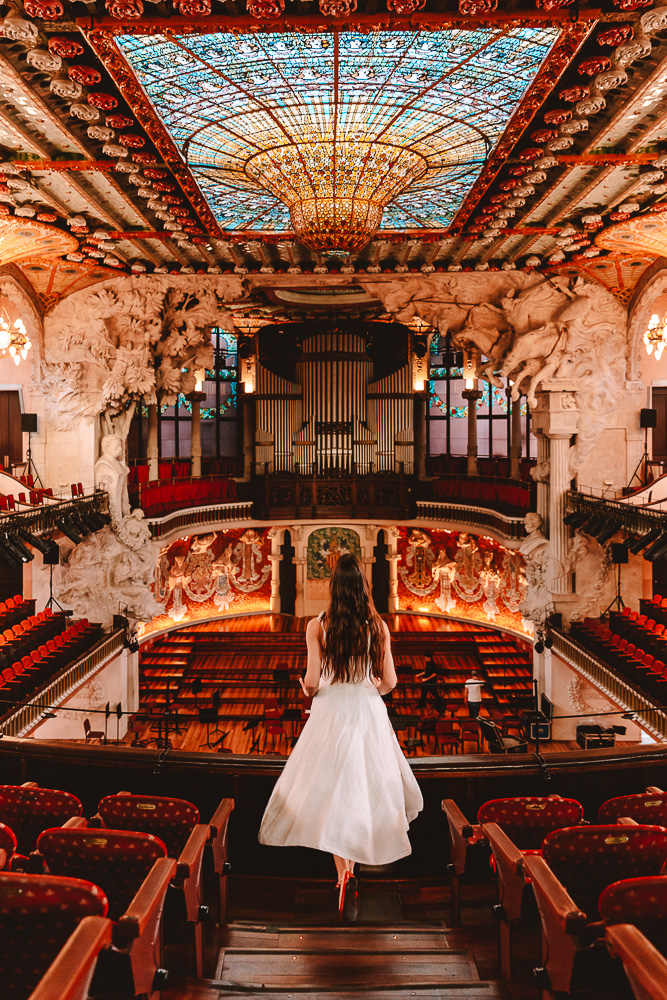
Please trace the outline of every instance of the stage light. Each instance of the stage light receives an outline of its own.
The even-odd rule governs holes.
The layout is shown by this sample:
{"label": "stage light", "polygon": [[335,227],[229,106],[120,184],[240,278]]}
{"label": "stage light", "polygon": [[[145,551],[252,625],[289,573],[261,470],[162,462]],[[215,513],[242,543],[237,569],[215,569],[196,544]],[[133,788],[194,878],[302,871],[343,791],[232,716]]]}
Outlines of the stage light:
{"label": "stage light", "polygon": [[1,544],[0,545],[0,558],[9,569],[14,569],[21,564],[21,560]]}
{"label": "stage light", "polygon": [[17,535],[12,534],[7,536],[9,542],[20,554],[23,562],[33,561],[34,557],[33,552],[27,547],[22,539]]}
{"label": "stage light", "polygon": [[50,549],[51,545],[51,541],[42,539],[25,529],[19,529],[18,534],[26,543],[35,548],[43,554],[47,553]]}
{"label": "stage light", "polygon": [[580,530],[586,534],[594,537],[597,530],[600,530],[606,521],[605,516],[600,514],[594,514],[587,518],[586,522],[582,525]]}
{"label": "stage light", "polygon": [[8,535],[4,535],[2,542],[6,551],[15,559],[20,563],[25,563],[31,561],[34,557],[32,553],[23,544],[19,539],[15,540]]}
{"label": "stage light", "polygon": [[65,520],[60,519],[56,523],[60,531],[76,544],[78,544],[83,540],[81,535],[75,531],[73,527]]}
{"label": "stage light", "polygon": [[642,549],[656,540],[662,533],[662,529],[658,527],[655,527],[646,534],[637,538],[628,545],[628,551],[634,554],[638,554]]}
{"label": "stage light", "polygon": [[73,511],[67,514],[67,519],[74,530],[84,537],[92,533],[92,529],[87,526],[82,519],[76,512]]}
{"label": "stage light", "polygon": [[644,558],[652,562],[656,561],[667,554],[667,533],[663,533],[643,554]]}
{"label": "stage light", "polygon": [[576,529],[589,519],[589,512],[583,511],[570,511],[563,519],[563,523]]}
{"label": "stage light", "polygon": [[621,527],[621,522],[615,519],[611,519],[596,535],[597,540],[601,546],[602,545],[609,541],[612,537]]}

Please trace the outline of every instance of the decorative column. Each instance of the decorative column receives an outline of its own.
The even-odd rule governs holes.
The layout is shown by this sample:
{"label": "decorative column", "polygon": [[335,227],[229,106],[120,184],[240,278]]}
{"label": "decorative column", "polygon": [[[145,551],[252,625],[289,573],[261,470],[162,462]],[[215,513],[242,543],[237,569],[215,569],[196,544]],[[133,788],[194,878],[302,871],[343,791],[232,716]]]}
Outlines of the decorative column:
{"label": "decorative column", "polygon": [[249,482],[253,474],[255,451],[255,398],[253,393],[247,391],[245,385],[239,381],[237,388],[237,403],[242,415],[242,448],[243,460],[242,481]]}
{"label": "decorative column", "polygon": [[572,594],[572,578],[569,569],[569,540],[567,527],[563,522],[567,492],[570,487],[569,455],[571,438],[576,433],[578,425],[578,412],[572,384],[560,380],[544,384],[542,390],[538,395],[538,408],[533,412],[534,424],[549,440],[548,486],[549,494],[549,555],[551,575],[549,588],[554,596]]}
{"label": "decorative column", "polygon": [[201,477],[201,421],[200,404],[207,398],[204,392],[195,390],[187,395],[187,399],[191,402],[192,406],[191,439],[191,473],[192,477]]}
{"label": "decorative column", "polygon": [[531,475],[537,484],[537,512],[542,519],[544,530],[548,532],[549,517],[549,440],[545,433],[535,428],[535,421],[533,417],[533,426],[537,442],[536,466],[531,470]]}
{"label": "decorative column", "polygon": [[388,608],[389,613],[395,613],[399,610],[398,587],[398,563],[400,558],[397,545],[399,534],[399,528],[395,526],[385,528],[388,545],[387,561],[389,565],[389,585]]}
{"label": "decorative column", "polygon": [[281,609],[280,590],[280,564],[282,560],[281,548],[284,538],[284,529],[273,527],[268,531],[268,536],[271,542],[271,552],[269,556],[269,560],[271,564],[271,584],[270,611],[273,613],[280,613]]}
{"label": "decorative column", "polygon": [[462,393],[463,398],[468,402],[468,421],[467,428],[468,432],[467,455],[467,476],[475,476],[478,474],[477,460],[478,455],[477,442],[477,403],[483,394],[480,390],[473,388],[465,388]]}
{"label": "decorative column", "polygon": [[149,470],[148,475],[148,480],[153,481],[158,479],[158,411],[157,404],[152,404],[148,406],[148,437],[147,448],[148,466]]}
{"label": "decorative column", "polygon": [[521,400],[521,396],[516,401],[511,399],[511,388],[508,387],[507,391],[508,405],[511,409],[510,444],[510,477],[515,480],[520,480],[520,466],[522,454]]}
{"label": "decorative column", "polygon": [[295,554],[294,562],[296,569],[296,590],[295,613],[297,617],[304,617],[305,613],[307,578],[307,559],[305,555],[297,558]]}
{"label": "decorative column", "polygon": [[428,392],[415,392],[414,397],[413,424],[413,467],[418,480],[424,480],[426,476],[426,427],[428,400]]}

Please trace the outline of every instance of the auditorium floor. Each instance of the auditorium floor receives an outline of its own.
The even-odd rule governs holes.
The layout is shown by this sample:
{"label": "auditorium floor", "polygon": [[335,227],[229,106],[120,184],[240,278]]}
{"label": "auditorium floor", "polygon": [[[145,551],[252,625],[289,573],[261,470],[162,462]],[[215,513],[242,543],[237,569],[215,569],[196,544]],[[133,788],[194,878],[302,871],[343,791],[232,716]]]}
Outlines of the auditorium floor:
{"label": "auditorium floor", "polygon": [[[172,748],[192,752],[288,754],[307,718],[297,677],[306,667],[305,629],[308,619],[282,615],[262,614],[189,625],[153,639],[142,648],[140,670],[141,708],[124,742],[162,746],[165,737],[164,714],[167,703],[170,708],[168,739]],[[481,670],[489,680],[483,692],[482,716],[507,720],[532,693],[531,645],[525,640],[472,623],[406,613],[383,616],[390,628],[399,683],[390,700],[399,741],[410,757],[479,752],[477,736],[449,744],[437,741],[433,729],[437,719],[467,717],[462,686],[473,669]],[[442,671],[436,700],[431,695],[420,705],[421,685],[417,676],[430,653]],[[579,749],[575,741],[551,741],[540,744],[543,753]],[[206,722],[200,711],[209,711],[212,721]],[[506,735],[520,734],[510,728]]]}

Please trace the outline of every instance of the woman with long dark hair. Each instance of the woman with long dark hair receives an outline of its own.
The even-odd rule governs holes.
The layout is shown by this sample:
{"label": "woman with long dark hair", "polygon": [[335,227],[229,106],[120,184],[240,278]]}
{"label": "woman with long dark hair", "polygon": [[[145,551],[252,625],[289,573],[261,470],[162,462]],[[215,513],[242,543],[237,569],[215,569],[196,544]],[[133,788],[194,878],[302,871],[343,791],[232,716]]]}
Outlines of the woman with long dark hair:
{"label": "woman with long dark hair", "polygon": [[381,697],[397,685],[388,629],[377,613],[362,566],[356,556],[347,553],[339,558],[330,581],[330,601],[328,610],[309,622],[306,631],[308,658],[305,679],[299,679],[305,695],[313,698],[311,713],[275,787],[264,814],[259,835],[260,843],[276,846],[305,846],[332,853],[338,874],[339,906],[342,917],[346,894],[356,893],[355,864],[385,865],[411,853],[407,829],[424,805],[420,790],[396,738]]}

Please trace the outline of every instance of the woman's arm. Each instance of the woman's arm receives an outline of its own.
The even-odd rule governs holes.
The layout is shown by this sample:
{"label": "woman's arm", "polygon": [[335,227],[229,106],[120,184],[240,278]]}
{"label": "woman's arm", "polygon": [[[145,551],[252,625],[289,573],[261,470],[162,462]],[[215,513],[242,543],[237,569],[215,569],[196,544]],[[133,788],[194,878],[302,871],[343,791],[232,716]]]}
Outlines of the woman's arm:
{"label": "woman's arm", "polygon": [[305,681],[300,678],[302,689],[308,697],[314,697],[318,691],[320,678],[321,668],[320,623],[318,619],[314,617],[308,624],[306,631],[307,650],[308,654]]}
{"label": "woman's arm", "polygon": [[377,688],[381,696],[396,688],[397,679],[391,647],[391,639],[389,629],[385,622],[381,622],[385,633],[385,652],[383,668],[383,676]]}

